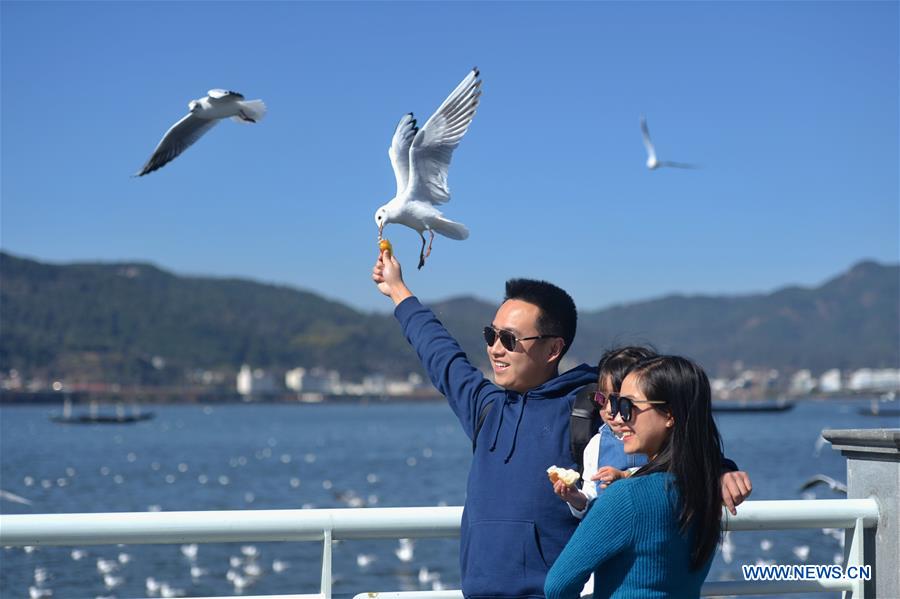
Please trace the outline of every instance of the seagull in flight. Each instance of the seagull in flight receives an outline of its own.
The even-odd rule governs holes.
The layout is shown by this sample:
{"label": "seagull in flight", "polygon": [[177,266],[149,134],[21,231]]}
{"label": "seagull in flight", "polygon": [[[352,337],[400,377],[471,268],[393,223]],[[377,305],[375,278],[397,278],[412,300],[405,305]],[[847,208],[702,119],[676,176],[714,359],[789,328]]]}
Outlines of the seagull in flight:
{"label": "seagull in flight", "polygon": [[[481,94],[480,72],[474,67],[420,129],[412,113],[405,114],[398,123],[388,151],[397,184],[396,196],[379,208],[375,214],[380,240],[385,226],[389,223],[403,224],[417,231],[422,241],[418,268],[421,269],[430,253],[435,232],[456,240],[466,239],[470,233],[464,225],[445,218],[437,207],[451,200],[447,177],[452,154],[467,130],[475,114]],[[424,233],[427,229],[430,239],[426,251]]]}
{"label": "seagull in flight", "polygon": [[649,170],[654,170],[660,167],[671,167],[687,169],[693,169],[697,168],[695,165],[684,163],[669,161],[661,161],[657,159],[655,148],[651,140],[645,116],[641,114],[640,123],[643,141],[648,155],[646,165]]}
{"label": "seagull in flight", "polygon": [[828,476],[821,474],[817,474],[810,478],[800,487],[800,491],[804,491],[819,484],[825,484],[834,492],[846,494],[847,492],[847,485]]}
{"label": "seagull in flight", "polygon": [[245,100],[243,95],[237,92],[219,89],[209,90],[207,97],[189,101],[189,113],[171,127],[166,133],[147,162],[136,176],[140,177],[159,169],[178,156],[218,123],[222,119],[229,117],[238,122],[245,123],[256,123],[266,115],[266,107],[262,100]]}
{"label": "seagull in flight", "polygon": [[10,492],[0,489],[0,500],[8,501],[25,505],[32,505],[32,501],[30,500]]}

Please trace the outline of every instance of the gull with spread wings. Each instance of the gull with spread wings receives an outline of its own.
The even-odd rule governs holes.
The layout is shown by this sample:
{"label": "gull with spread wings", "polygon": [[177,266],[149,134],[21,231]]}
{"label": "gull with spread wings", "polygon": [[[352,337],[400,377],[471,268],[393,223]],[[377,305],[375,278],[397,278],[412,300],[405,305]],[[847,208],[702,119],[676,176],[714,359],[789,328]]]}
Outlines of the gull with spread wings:
{"label": "gull with spread wings", "polygon": [[136,176],[143,176],[160,168],[177,157],[213,127],[222,119],[229,118],[242,123],[255,123],[264,117],[267,106],[260,100],[246,101],[243,95],[233,91],[213,89],[203,98],[189,102],[189,113],[170,128],[159,143],[152,156]]}
{"label": "gull with spread wings", "polygon": [[[421,269],[430,253],[435,232],[456,240],[467,239],[469,232],[465,225],[446,219],[437,207],[449,201],[450,195],[447,179],[448,171],[453,151],[458,145],[473,119],[481,94],[481,82],[478,69],[474,67],[422,127],[418,128],[412,113],[405,115],[397,126],[388,152],[397,182],[396,196],[375,211],[375,219],[381,241],[384,227],[390,223],[403,224],[417,231],[422,240],[418,268]],[[427,229],[430,239],[426,251],[424,233]]]}
{"label": "gull with spread wings", "polygon": [[658,160],[654,146],[651,140],[645,116],[641,114],[640,123],[643,141],[648,155],[646,165],[649,170],[654,170],[660,167],[672,167],[688,169],[694,169],[698,167],[692,164],[669,161],[662,161]]}

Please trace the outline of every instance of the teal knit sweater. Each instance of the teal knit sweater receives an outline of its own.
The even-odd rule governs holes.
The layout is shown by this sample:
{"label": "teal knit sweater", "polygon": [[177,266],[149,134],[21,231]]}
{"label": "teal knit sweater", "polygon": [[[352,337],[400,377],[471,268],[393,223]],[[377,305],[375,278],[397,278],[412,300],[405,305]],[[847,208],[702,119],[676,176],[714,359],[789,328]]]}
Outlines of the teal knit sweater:
{"label": "teal knit sweater", "polygon": [[698,597],[712,560],[695,572],[690,569],[690,541],[678,532],[679,501],[673,478],[668,473],[656,473],[618,481],[607,489],[596,501],[548,573],[545,584],[545,594],[548,599],[577,598],[591,573],[595,574],[594,598],[651,598]]}

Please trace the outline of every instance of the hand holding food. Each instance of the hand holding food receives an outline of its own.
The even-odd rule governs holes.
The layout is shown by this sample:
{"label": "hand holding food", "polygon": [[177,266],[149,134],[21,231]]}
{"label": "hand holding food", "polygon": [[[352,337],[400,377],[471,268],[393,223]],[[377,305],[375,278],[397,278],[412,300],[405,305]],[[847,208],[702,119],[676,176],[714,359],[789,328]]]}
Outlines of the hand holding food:
{"label": "hand holding food", "polygon": [[580,479],[580,474],[576,471],[569,469],[558,467],[554,465],[547,469],[547,473],[548,477],[552,483],[556,483],[559,480],[563,481],[568,487],[573,485]]}
{"label": "hand holding food", "polygon": [[392,245],[390,241],[384,238],[380,238],[378,244],[380,251],[387,251],[389,254],[392,253]]}

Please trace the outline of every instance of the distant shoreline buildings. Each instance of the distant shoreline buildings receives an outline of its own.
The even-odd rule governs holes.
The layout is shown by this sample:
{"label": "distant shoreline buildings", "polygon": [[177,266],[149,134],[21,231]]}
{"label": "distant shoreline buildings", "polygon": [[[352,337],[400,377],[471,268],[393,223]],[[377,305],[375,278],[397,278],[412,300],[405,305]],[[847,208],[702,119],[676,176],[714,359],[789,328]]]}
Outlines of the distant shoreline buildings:
{"label": "distant shoreline buildings", "polygon": [[[24,403],[30,401],[61,401],[60,396],[69,395],[76,401],[84,399],[97,400],[147,402],[249,401],[290,401],[317,402],[326,400],[364,398],[433,399],[441,396],[430,383],[417,373],[410,373],[403,379],[391,378],[378,374],[367,376],[360,381],[346,381],[335,369],[297,367],[287,370],[262,369],[245,363],[236,374],[216,371],[199,371],[193,374],[190,386],[126,385],[102,382],[26,380],[15,370],[0,373],[0,403]],[[742,400],[780,397],[882,395],[900,393],[900,368],[863,368],[844,371],[834,367],[816,375],[806,368],[785,375],[774,369],[743,368],[740,363],[735,363],[733,376],[713,378],[711,384],[715,398],[722,400]]]}

